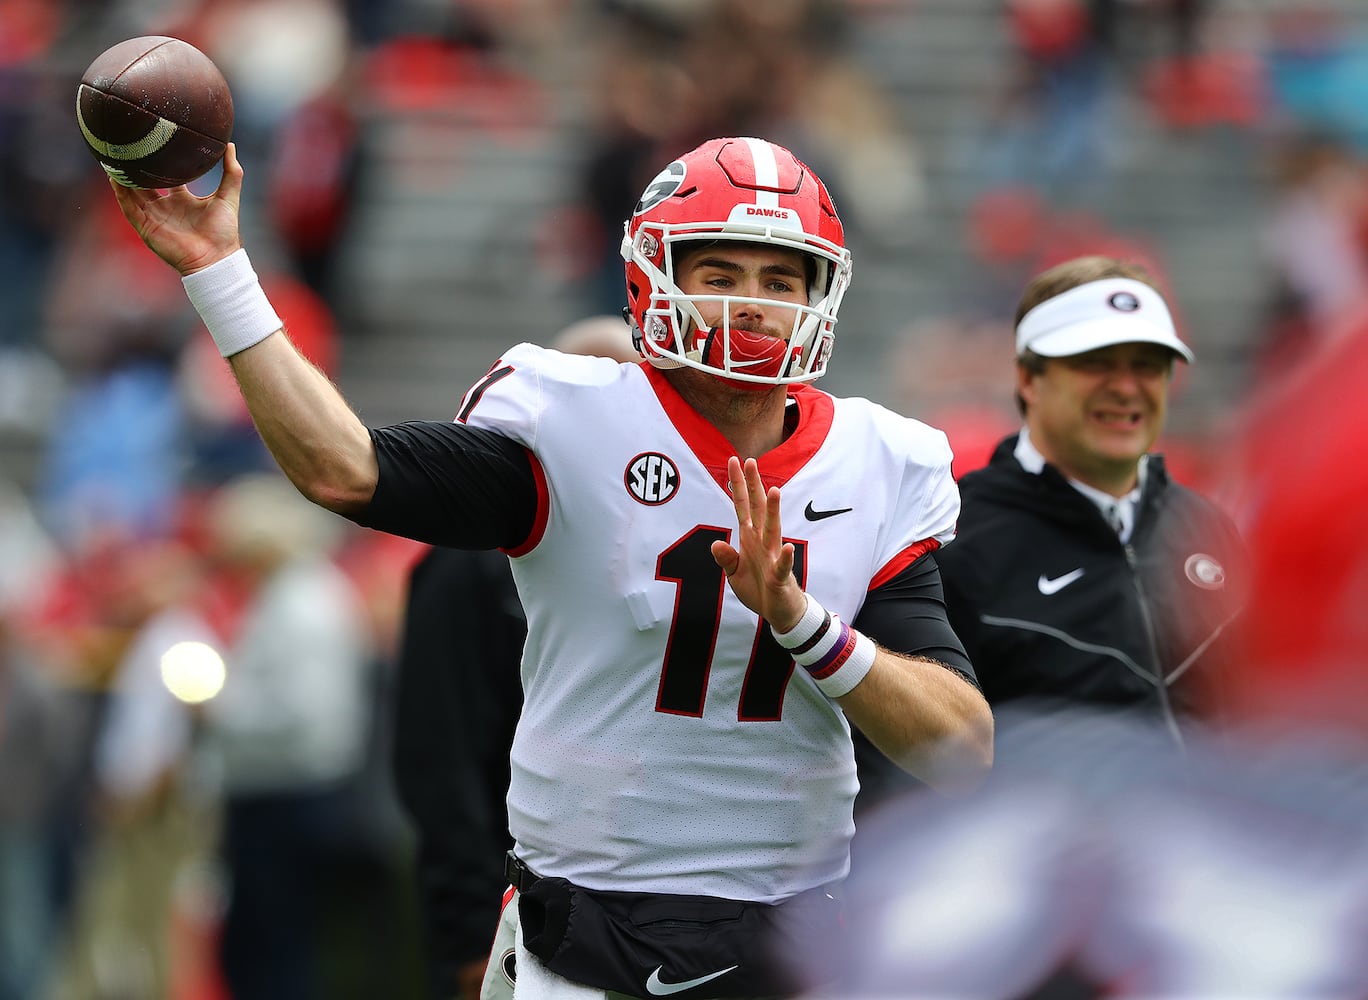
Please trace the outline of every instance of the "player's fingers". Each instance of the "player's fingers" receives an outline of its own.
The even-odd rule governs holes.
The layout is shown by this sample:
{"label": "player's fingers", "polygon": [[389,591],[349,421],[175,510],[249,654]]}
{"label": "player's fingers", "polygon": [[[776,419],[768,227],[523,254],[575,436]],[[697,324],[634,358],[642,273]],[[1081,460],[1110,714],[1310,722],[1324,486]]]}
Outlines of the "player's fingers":
{"label": "player's fingers", "polygon": [[711,553],[717,565],[722,568],[726,577],[730,577],[738,570],[740,559],[739,552],[727,542],[716,540],[711,545]]}
{"label": "player's fingers", "polygon": [[108,183],[121,210],[127,218],[128,214],[135,206],[135,202],[131,195],[129,189],[119,184],[111,178],[108,178]]}
{"label": "player's fingers", "polygon": [[768,551],[773,551],[782,544],[782,529],[780,512],[781,490],[776,486],[770,488],[765,495],[764,542]]}
{"label": "player's fingers", "polygon": [[781,585],[787,583],[789,577],[792,573],[795,561],[795,546],[791,543],[783,543],[780,548],[780,553],[775,565],[775,572],[777,580]]}
{"label": "player's fingers", "polygon": [[758,468],[758,462],[753,458],[748,458],[745,464],[744,471],[748,495],[751,521],[753,525],[764,526],[767,510],[768,498]]}
{"label": "player's fingers", "polygon": [[741,463],[738,457],[733,456],[728,459],[728,483],[739,525],[744,528],[750,525],[750,503],[747,486]]}
{"label": "player's fingers", "polygon": [[147,207],[155,198],[157,192],[141,189],[135,189],[119,184],[111,178],[109,182],[120,210],[127,222],[132,226],[139,237],[145,239],[145,234],[149,224]]}
{"label": "player's fingers", "polygon": [[148,200],[149,194],[147,190],[128,187],[119,183],[112,178],[108,178],[108,182],[120,206],[140,204]]}
{"label": "player's fingers", "polygon": [[223,163],[223,171],[219,186],[214,196],[230,205],[235,212],[239,210],[244,172],[236,155],[236,144],[230,141],[226,146]]}

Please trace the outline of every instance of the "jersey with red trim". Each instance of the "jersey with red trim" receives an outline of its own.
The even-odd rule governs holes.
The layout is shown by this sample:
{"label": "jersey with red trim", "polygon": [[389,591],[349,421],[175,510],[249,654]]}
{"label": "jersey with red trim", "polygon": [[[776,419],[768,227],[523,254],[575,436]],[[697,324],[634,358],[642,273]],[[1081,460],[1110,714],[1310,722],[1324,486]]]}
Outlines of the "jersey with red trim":
{"label": "jersey with red trim", "polygon": [[[732,447],[649,366],[567,355],[523,343],[509,352],[466,396],[459,419],[516,439],[533,455],[542,492],[533,536],[510,555],[529,626],[521,673],[526,700],[513,745],[509,813],[518,853],[533,870],[591,888],[708,895],[772,902],[845,876],[857,774],[844,713],[776,643],[767,627],[735,597],[709,551],[714,539],[734,540],[737,521],[725,478]],[[799,413],[796,430],[758,462],[764,483],[781,487],[784,535],[797,546],[796,572],[808,592],[847,622],[855,618],[869,589],[952,536],[960,504],[944,434],[863,399],[838,399],[806,385],[788,392]]]}

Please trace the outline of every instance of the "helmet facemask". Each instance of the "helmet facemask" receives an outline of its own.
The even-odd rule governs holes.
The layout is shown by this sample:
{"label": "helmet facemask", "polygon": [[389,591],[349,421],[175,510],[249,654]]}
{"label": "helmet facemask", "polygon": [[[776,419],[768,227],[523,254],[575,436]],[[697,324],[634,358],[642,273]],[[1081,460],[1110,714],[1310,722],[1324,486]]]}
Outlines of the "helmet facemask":
{"label": "helmet facemask", "polygon": [[[849,282],[849,263],[842,263],[840,249],[816,250],[808,240],[776,234],[771,227],[751,227],[748,233],[730,225],[724,230],[700,233],[694,225],[682,233],[667,225],[642,224],[634,237],[624,238],[624,254],[650,279],[651,288],[642,331],[643,353],[660,367],[694,367],[754,388],[815,380],[825,372],[832,348],[836,313]],[[800,250],[808,263],[807,304],[760,299],[764,308],[794,314],[787,334],[783,339],[731,328],[733,305],[755,297],[726,294],[687,294],[678,288],[674,262],[702,243],[754,243]],[[698,309],[703,303],[719,303],[719,325],[710,328]]]}
{"label": "helmet facemask", "polygon": [[[813,381],[825,372],[832,350],[837,312],[850,280],[850,259],[837,217],[819,180],[788,152],[761,139],[714,140],[666,168],[651,184],[625,230],[621,253],[627,264],[629,311],[638,328],[638,348],[658,368],[688,367],[712,373],[739,387],[763,389],[770,386]],[[760,298],[761,307],[794,316],[786,335],[775,337],[732,328],[733,306],[756,299],[728,294],[686,294],[679,288],[675,267],[688,251],[709,243],[770,246],[800,252],[807,267],[807,304]],[[758,178],[765,157],[772,165],[783,157],[784,181],[793,188],[760,185]],[[718,303],[721,315],[715,328],[705,323],[698,305]],[[753,155],[757,182],[745,185],[732,179],[749,166]]]}

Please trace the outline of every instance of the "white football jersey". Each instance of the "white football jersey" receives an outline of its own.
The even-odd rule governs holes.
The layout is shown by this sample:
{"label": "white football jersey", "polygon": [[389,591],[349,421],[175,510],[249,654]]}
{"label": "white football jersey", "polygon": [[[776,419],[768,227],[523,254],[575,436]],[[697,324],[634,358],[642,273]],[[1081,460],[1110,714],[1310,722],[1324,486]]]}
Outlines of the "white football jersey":
{"label": "white football jersey", "polygon": [[[522,345],[511,350],[466,396],[458,419],[520,441],[535,457],[542,492],[533,536],[510,556],[529,624],[521,672],[526,699],[513,746],[509,812],[518,854],[534,871],[592,888],[694,894],[773,902],[845,876],[857,780],[849,729],[842,712],[782,650],[758,618],[735,598],[709,551],[714,539],[733,540],[737,521],[726,483],[726,463],[733,450],[719,432],[687,406],[656,369]],[[784,534],[797,548],[796,570],[807,591],[844,621],[854,620],[868,591],[953,534],[960,504],[944,434],[863,399],[839,400],[809,386],[789,392],[801,415],[793,435],[758,461],[765,484],[782,487]]]}

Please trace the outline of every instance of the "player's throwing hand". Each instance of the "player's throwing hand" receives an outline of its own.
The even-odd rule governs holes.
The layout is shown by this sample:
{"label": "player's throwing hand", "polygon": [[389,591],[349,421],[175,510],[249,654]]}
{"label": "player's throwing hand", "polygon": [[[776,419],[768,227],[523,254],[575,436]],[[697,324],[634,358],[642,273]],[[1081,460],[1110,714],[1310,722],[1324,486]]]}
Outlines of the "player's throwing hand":
{"label": "player's throwing hand", "polygon": [[243,171],[236,157],[235,143],[228,143],[223,163],[223,175],[219,187],[211,196],[199,197],[184,186],[167,189],[134,189],[110,182],[122,213],[147,246],[184,276],[197,272],[234,252],[242,246],[238,218]]}
{"label": "player's throwing hand", "polygon": [[744,464],[734,455],[728,462],[729,485],[738,521],[737,546],[719,540],[712,544],[711,553],[725,573],[731,587],[743,604],[781,632],[789,631],[803,615],[806,605],[805,593],[793,575],[794,545],[783,540],[780,512],[780,490],[775,486],[766,491],[755,458],[748,458]]}

